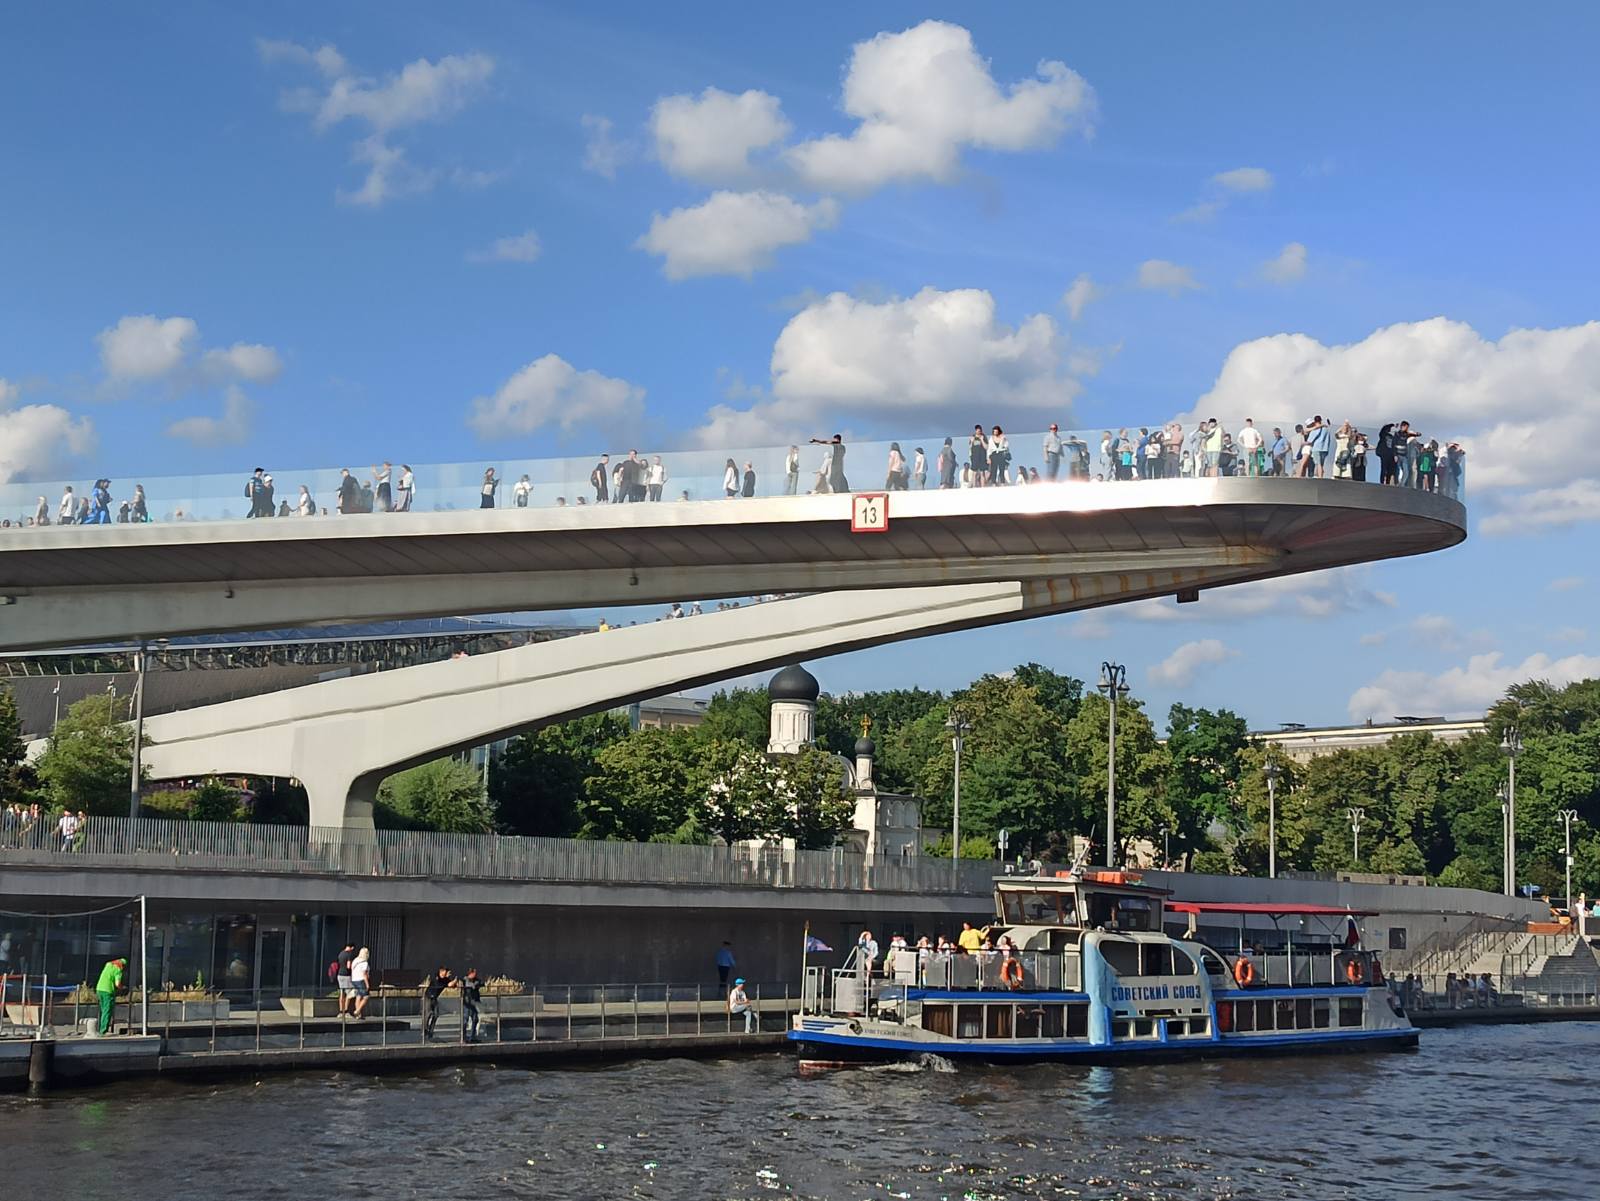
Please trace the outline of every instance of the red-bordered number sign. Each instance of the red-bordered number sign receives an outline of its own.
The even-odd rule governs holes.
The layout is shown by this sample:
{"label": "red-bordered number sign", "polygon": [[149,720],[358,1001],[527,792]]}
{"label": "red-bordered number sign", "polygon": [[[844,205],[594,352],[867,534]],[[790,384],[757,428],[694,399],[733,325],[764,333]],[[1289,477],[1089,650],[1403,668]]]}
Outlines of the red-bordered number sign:
{"label": "red-bordered number sign", "polygon": [[853,533],[887,533],[889,524],[888,507],[888,497],[886,493],[856,493],[852,498],[851,529]]}

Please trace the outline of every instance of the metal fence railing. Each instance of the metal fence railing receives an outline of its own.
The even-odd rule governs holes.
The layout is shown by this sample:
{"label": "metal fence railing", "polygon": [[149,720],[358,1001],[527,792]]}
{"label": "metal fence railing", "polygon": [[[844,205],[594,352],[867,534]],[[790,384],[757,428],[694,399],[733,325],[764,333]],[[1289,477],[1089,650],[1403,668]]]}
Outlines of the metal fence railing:
{"label": "metal fence railing", "polygon": [[[734,1013],[727,990],[706,984],[543,985],[519,993],[485,993],[471,1005],[454,986],[433,1001],[425,1001],[418,988],[377,988],[356,1017],[354,995],[342,1000],[334,989],[221,990],[199,999],[169,1000],[160,992],[147,1004],[138,993],[116,993],[104,1033],[160,1035],[165,1055],[202,1056],[217,1053],[322,1050],[483,1043],[576,1042],[783,1032],[799,1005],[799,987],[782,982],[745,985],[750,1014]],[[19,988],[14,980],[0,1003],[0,1039],[86,1037],[100,1030],[101,1011],[97,997],[81,989],[47,990]]]}
{"label": "metal fence railing", "polygon": [[0,835],[0,864],[258,873],[668,885],[694,885],[920,893],[988,896],[1004,866],[999,862],[925,857],[878,858],[835,850],[800,850],[774,846],[707,846],[188,821],[164,819],[88,817],[68,839],[43,825]]}
{"label": "metal fence railing", "polygon": [[1481,973],[1475,976],[1452,973],[1391,977],[1390,986],[1400,1004],[1409,1011],[1527,1008],[1584,1008],[1600,1006],[1600,972],[1572,972],[1531,975],[1518,973]]}

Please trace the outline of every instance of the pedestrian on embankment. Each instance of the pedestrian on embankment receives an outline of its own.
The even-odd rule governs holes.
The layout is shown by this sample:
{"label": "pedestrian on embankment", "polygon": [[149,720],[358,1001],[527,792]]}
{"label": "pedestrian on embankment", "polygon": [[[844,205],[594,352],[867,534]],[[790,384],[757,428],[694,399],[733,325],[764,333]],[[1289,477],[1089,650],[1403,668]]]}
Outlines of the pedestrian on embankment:
{"label": "pedestrian on embankment", "polygon": [[123,989],[127,959],[117,958],[106,962],[95,987],[99,1004],[98,1032],[103,1035],[111,1032],[116,994]]}
{"label": "pedestrian on embankment", "polygon": [[730,974],[736,963],[736,959],[730,941],[724,941],[715,956],[715,963],[719,977],[719,986],[727,988]]}

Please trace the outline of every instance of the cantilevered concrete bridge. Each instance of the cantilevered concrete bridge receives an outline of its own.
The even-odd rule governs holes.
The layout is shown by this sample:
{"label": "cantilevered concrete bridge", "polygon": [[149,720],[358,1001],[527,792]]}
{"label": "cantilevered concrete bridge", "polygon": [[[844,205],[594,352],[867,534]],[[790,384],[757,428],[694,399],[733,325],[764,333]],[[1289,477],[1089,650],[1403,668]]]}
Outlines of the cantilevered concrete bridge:
{"label": "cantilevered concrete bridge", "polygon": [[[310,792],[312,825],[368,825],[377,784],[397,769],[548,722],[790,661],[932,634],[1164,595],[1197,595],[1206,588],[1449,547],[1464,537],[1464,514],[1458,503],[1419,492],[1334,481],[1231,479],[896,495],[888,534],[851,535],[845,497],[626,507],[600,511],[444,515],[414,529],[393,519],[280,522],[260,544],[266,559],[224,586],[181,578],[198,563],[259,548],[231,539],[215,550],[203,541],[140,539],[87,547],[75,561],[84,572],[145,571],[150,578],[136,585],[102,583],[110,596],[141,595],[167,626],[123,628],[144,633],[215,623],[237,626],[237,601],[257,620],[310,620],[343,603],[342,617],[650,601],[777,590],[832,589],[783,601],[311,686],[149,719],[147,762],[159,778],[226,772],[299,777]],[[117,613],[85,600],[81,620],[115,624]],[[75,603],[53,582],[43,585],[59,603]],[[19,641],[45,636],[33,627]]]}
{"label": "cantilevered concrete bridge", "polygon": [[1054,611],[1438,550],[1465,538],[1465,514],[1458,502],[1420,491],[1333,480],[1218,478],[893,493],[887,533],[851,533],[851,497],[834,495],[738,500],[222,522],[31,528],[0,531],[0,650],[55,647],[88,641],[279,627],[319,622],[671,602],[687,598],[1018,582],[1044,584]]}

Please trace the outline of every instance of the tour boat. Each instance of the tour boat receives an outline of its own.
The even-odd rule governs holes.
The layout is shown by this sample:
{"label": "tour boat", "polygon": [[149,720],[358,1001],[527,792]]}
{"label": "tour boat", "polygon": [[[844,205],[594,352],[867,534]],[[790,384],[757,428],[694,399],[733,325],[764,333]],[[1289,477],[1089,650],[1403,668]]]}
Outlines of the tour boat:
{"label": "tour boat", "polygon": [[[788,1033],[804,1064],[827,1064],[936,1055],[954,1060],[1116,1062],[1168,1058],[1410,1049],[1419,1032],[1391,1001],[1377,955],[1356,946],[1354,911],[1311,905],[1230,905],[1169,901],[1169,892],[1143,885],[1133,873],[1074,870],[1053,875],[1006,876],[996,879],[996,922],[983,933],[1007,950],[941,953],[920,949],[890,949],[879,963],[867,962],[859,945],[841,969],[805,966],[802,1005]],[[1199,938],[1200,918],[1237,916],[1241,932],[1236,951],[1226,954]],[[1188,915],[1186,937],[1171,937],[1164,928],[1165,915]],[[1313,920],[1338,923],[1347,936],[1306,934]],[[1248,913],[1273,917],[1275,929],[1244,931]]]}

